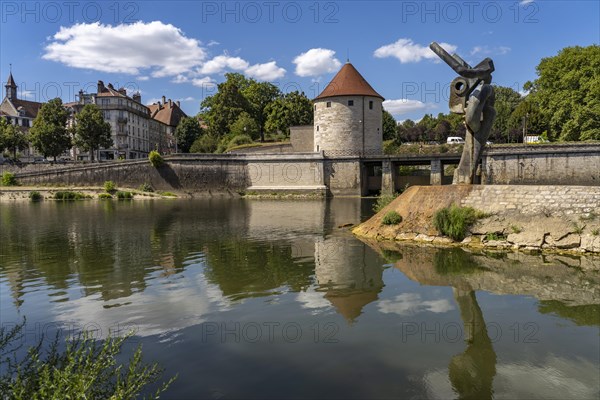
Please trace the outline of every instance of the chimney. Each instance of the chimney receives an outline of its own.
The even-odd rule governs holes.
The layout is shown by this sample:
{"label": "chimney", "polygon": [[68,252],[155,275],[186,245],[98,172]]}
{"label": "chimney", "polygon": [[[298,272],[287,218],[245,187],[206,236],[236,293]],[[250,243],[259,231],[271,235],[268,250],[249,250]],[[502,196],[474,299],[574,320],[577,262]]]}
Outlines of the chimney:
{"label": "chimney", "polygon": [[80,89],[79,94],[79,102],[80,104],[84,104],[84,93],[82,89]]}
{"label": "chimney", "polygon": [[133,94],[133,97],[132,97],[135,102],[141,103],[141,94],[138,92],[137,92]]}
{"label": "chimney", "polygon": [[166,98],[163,94],[162,99],[162,103],[163,105],[166,104]]}
{"label": "chimney", "polygon": [[172,108],[172,100],[170,99],[168,100],[169,106],[169,108]]}
{"label": "chimney", "polygon": [[97,84],[97,92],[100,93],[105,89],[104,82],[101,80],[99,80]]}
{"label": "chimney", "polygon": [[108,88],[114,90],[114,85],[113,87],[112,83],[109,83],[107,86]]}
{"label": "chimney", "polygon": [[180,102],[178,99],[176,102],[177,107],[180,108]]}

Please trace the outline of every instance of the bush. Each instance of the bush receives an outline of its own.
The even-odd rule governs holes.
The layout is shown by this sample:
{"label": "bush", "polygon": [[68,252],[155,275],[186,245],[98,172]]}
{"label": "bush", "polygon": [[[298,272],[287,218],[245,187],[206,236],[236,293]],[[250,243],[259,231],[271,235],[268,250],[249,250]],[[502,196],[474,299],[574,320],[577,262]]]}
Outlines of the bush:
{"label": "bush", "polygon": [[107,193],[112,193],[116,191],[117,189],[116,184],[112,181],[105,181],[104,184],[104,188]]}
{"label": "bush", "polygon": [[[64,346],[60,345],[58,336],[50,344],[42,338],[26,352],[19,352],[25,336],[24,322],[11,329],[0,327],[0,353],[4,357],[0,362],[2,374],[0,378],[0,393],[6,393],[2,397],[19,399],[62,398],[78,399],[82,398],[97,399],[103,398],[120,399],[135,399],[148,385],[158,382],[161,378],[163,371],[156,363],[149,364],[143,363],[141,344],[125,365],[120,362],[123,344],[132,334],[121,337],[109,337],[103,341],[94,339],[93,335],[85,332],[72,340],[67,340]],[[169,387],[176,378],[174,377],[160,385],[152,397],[156,398]]]}
{"label": "bush", "polygon": [[41,195],[39,191],[31,191],[29,194],[29,199],[30,197],[31,201],[35,202],[43,200],[43,196]]}
{"label": "bush", "polygon": [[477,219],[477,214],[476,210],[470,207],[459,207],[453,204],[452,206],[440,209],[434,215],[434,225],[440,233],[451,238],[456,241],[462,241],[465,237],[469,228]]}
{"label": "bush", "polygon": [[87,196],[82,193],[69,191],[59,191],[54,194],[54,199],[57,200],[79,200],[87,198],[90,198],[90,196]]}
{"label": "bush", "polygon": [[119,199],[131,199],[133,198],[133,194],[132,192],[124,191],[119,191],[116,193],[116,197]]}
{"label": "bush", "polygon": [[2,175],[2,186],[17,186],[17,180],[14,174],[10,172],[4,172]]}
{"label": "bush", "polygon": [[146,182],[141,185],[140,185],[138,189],[143,192],[154,192],[154,191],[153,187],[148,183]]}
{"label": "bush", "polygon": [[250,136],[246,135],[236,135],[228,142],[227,147],[225,151],[226,151],[231,148],[241,145],[245,144],[249,144],[253,143],[252,139]]}
{"label": "bush", "polygon": [[395,211],[388,211],[384,216],[381,223],[383,225],[394,225],[398,224],[402,222],[402,216]]}
{"label": "bush", "polygon": [[218,143],[218,139],[208,134],[204,134],[195,140],[190,148],[190,153],[213,153],[217,149]]}
{"label": "bush", "polygon": [[113,198],[111,194],[107,193],[100,193],[99,195],[98,193],[98,198],[101,199],[111,199]]}
{"label": "bush", "polygon": [[149,154],[149,159],[151,164],[156,168],[157,168],[164,164],[164,160],[162,156],[160,155],[158,151],[154,150],[152,150]]}
{"label": "bush", "polygon": [[177,197],[177,195],[171,192],[160,192],[159,194],[163,196],[170,197]]}
{"label": "bush", "polygon": [[378,212],[380,211],[392,202],[398,195],[397,193],[393,194],[383,194],[379,196],[378,197],[374,205],[373,206],[373,211],[377,213]]}

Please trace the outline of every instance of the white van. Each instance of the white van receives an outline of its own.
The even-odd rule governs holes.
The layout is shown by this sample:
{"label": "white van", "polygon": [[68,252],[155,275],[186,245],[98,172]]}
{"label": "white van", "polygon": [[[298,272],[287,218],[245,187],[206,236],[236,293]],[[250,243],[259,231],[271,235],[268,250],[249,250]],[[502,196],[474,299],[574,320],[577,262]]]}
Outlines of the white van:
{"label": "white van", "polygon": [[464,144],[465,142],[463,138],[459,137],[448,137],[447,140],[447,144]]}

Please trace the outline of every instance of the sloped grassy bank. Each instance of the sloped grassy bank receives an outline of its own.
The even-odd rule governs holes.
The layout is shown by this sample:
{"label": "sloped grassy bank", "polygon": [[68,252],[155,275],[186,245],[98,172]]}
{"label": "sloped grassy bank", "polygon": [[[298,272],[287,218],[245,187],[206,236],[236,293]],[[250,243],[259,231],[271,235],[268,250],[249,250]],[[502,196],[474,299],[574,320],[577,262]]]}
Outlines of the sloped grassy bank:
{"label": "sloped grassy bank", "polygon": [[[377,240],[405,241],[431,243],[439,245],[485,247],[500,249],[535,251],[546,250],[563,252],[590,253],[600,253],[600,200],[600,188],[585,188],[586,198],[573,205],[573,209],[565,208],[538,207],[520,206],[520,195],[524,199],[533,190],[543,193],[542,198],[549,204],[565,201],[565,193],[576,192],[576,188],[540,190],[544,187],[495,187],[491,189],[480,186],[458,185],[449,186],[417,186],[411,187],[370,219],[354,228],[353,233],[360,237]],[[452,207],[461,208],[466,205],[473,208],[472,219],[464,234],[457,236],[453,239],[441,233],[435,223],[435,217],[441,210],[446,211]],[[536,199],[530,199],[528,204],[535,204]],[[396,212],[400,218],[390,218]],[[504,196],[502,191],[511,192]]]}

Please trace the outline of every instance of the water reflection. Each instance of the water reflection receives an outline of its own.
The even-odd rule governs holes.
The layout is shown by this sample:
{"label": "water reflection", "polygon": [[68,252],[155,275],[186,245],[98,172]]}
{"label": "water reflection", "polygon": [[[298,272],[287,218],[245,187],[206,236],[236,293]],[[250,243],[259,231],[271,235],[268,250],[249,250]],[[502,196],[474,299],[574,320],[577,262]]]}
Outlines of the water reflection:
{"label": "water reflection", "polygon": [[[152,357],[182,375],[171,394],[175,398],[210,396],[215,390],[231,397],[292,397],[287,384],[293,382],[296,397],[504,398],[561,397],[598,398],[598,318],[600,303],[600,276],[597,258],[470,253],[459,249],[420,248],[359,241],[339,226],[364,219],[369,207],[352,199],[298,202],[210,200],[161,202],[105,202],[14,204],[0,206],[0,315],[2,322],[19,320],[25,314],[29,320],[112,330],[134,328]],[[203,327],[239,322],[244,326],[293,323],[303,328],[304,336],[296,344],[285,340],[249,342],[224,340],[217,334],[212,342],[202,342]],[[456,341],[402,341],[400,325],[405,324],[455,324],[465,333]],[[533,321],[540,326],[538,345],[513,341],[511,327],[515,322]],[[504,336],[500,338],[490,324],[503,324]],[[336,342],[326,343],[322,339],[334,331]],[[319,326],[320,339],[315,342],[314,327]]]}
{"label": "water reflection", "polygon": [[[419,248],[368,242],[389,259],[395,259],[394,266],[411,279],[426,286],[452,286],[454,300],[459,309],[463,327],[463,337],[466,347],[463,352],[452,357],[446,371],[438,370],[425,374],[429,395],[436,398],[446,398],[451,395],[445,386],[447,381],[452,389],[452,396],[462,399],[487,399],[508,397],[531,398],[594,398],[598,396],[600,387],[597,376],[600,371],[598,366],[581,359],[575,361],[551,355],[541,366],[527,362],[523,364],[498,364],[498,358],[487,328],[500,329],[486,322],[474,291],[481,290],[498,293],[529,293],[540,299],[539,308],[542,313],[551,313],[572,320],[578,325],[598,326],[600,316],[600,298],[598,290],[600,278],[595,265],[596,260],[570,259],[584,265],[587,269],[573,270],[562,261],[562,256],[543,256],[544,270],[538,265],[539,257],[514,254],[496,254],[492,257],[486,257],[459,249],[432,249],[426,252]],[[436,307],[430,302],[427,310],[434,312]],[[525,343],[538,343],[537,339],[530,342],[526,338]],[[498,340],[498,331],[494,331],[495,339]],[[561,281],[556,281],[560,277],[568,278]],[[444,373],[449,377],[446,381],[443,377]]]}

